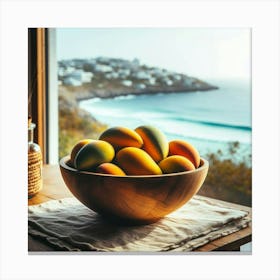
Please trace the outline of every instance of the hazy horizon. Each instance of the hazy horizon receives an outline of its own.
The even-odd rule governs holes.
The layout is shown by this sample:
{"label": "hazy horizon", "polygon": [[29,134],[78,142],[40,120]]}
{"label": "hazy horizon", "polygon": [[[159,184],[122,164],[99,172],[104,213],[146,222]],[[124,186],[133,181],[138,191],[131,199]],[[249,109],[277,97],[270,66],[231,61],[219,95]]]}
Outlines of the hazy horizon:
{"label": "hazy horizon", "polygon": [[251,35],[249,28],[57,28],[57,59],[92,58],[100,56],[132,60],[138,58],[141,64],[163,68],[173,71],[182,73],[202,79],[240,79],[249,80],[251,73]]}

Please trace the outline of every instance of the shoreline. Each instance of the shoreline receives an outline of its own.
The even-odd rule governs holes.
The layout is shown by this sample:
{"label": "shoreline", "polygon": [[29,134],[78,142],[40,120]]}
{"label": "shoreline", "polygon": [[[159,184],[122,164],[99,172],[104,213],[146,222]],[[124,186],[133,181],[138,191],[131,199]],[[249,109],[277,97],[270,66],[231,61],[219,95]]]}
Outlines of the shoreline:
{"label": "shoreline", "polygon": [[77,93],[76,96],[76,101],[78,102],[92,99],[96,98],[103,99],[112,99],[120,97],[131,96],[149,95],[166,94],[184,93],[199,92],[203,92],[208,91],[215,90],[219,89],[219,87],[213,86],[208,88],[192,89],[185,89],[173,90],[171,91],[170,89],[166,90],[155,90],[145,91],[137,92],[139,91],[131,92],[121,92],[115,93],[109,92],[109,94],[103,95],[105,94],[93,92],[89,92]]}

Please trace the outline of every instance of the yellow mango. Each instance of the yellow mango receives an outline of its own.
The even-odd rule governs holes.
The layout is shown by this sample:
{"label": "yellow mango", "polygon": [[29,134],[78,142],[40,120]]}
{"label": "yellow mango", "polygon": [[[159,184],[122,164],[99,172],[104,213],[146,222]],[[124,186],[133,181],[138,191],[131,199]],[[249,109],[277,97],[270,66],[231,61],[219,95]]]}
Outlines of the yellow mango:
{"label": "yellow mango", "polygon": [[127,175],[158,175],[162,174],[162,172],[158,165],[155,162],[144,150],[138,148],[132,147],[127,147],[122,149],[118,152],[116,156],[116,160],[118,164],[124,171]]}
{"label": "yellow mango", "polygon": [[159,163],[159,167],[160,167],[163,173],[175,173],[193,170],[195,170],[195,168],[192,162],[186,158],[182,156],[176,155],[172,156],[170,156],[166,158]]}
{"label": "yellow mango", "polygon": [[114,148],[108,143],[104,141],[98,140],[93,140],[83,146],[82,147],[77,153],[74,159],[74,165],[76,169],[81,170],[91,170],[95,168],[97,166],[103,163],[107,162],[111,162],[114,157],[115,153]]}
{"label": "yellow mango", "polygon": [[144,144],[143,143],[142,149],[146,151],[153,159],[156,163],[164,159],[168,154],[168,148],[169,150],[168,142],[165,136],[160,130],[155,127],[151,126],[141,126],[135,129],[135,131],[140,135],[143,140]]}
{"label": "yellow mango", "polygon": [[124,127],[112,127],[103,132],[99,138],[101,140],[106,141],[112,145],[116,150],[119,150],[125,147],[134,147],[141,148],[143,144],[143,140],[142,139],[138,133],[131,129]]}
{"label": "yellow mango", "polygon": [[85,139],[81,140],[77,143],[75,145],[72,149],[70,157],[70,159],[72,163],[73,164],[74,164],[74,160],[79,150],[85,145],[94,140],[92,139]]}
{"label": "yellow mango", "polygon": [[116,165],[112,163],[103,163],[96,168],[96,172],[98,173],[107,174],[115,175],[124,176],[126,175],[124,171],[119,167]]}
{"label": "yellow mango", "polygon": [[182,140],[174,140],[169,142],[169,155],[180,155],[185,157],[191,161],[195,167],[196,168],[198,168],[200,164],[200,156],[198,151],[193,145],[186,141]]}

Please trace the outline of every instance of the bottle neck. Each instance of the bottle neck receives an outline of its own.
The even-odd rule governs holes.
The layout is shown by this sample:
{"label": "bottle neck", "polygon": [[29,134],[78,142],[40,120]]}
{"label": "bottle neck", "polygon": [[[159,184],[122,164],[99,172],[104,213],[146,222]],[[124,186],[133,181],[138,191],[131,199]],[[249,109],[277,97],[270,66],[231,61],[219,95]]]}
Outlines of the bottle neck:
{"label": "bottle neck", "polygon": [[29,127],[28,128],[28,143],[32,143],[34,139],[33,140],[34,136],[34,130],[36,126],[34,123],[31,123]]}

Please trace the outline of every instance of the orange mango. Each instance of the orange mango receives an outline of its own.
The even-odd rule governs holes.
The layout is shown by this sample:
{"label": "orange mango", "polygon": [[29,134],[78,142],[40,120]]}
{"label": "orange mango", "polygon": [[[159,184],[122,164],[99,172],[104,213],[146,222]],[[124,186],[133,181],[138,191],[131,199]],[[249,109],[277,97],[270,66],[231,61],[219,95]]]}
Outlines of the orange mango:
{"label": "orange mango", "polygon": [[116,156],[116,160],[118,164],[124,171],[127,175],[158,175],[163,174],[161,170],[154,160],[143,150],[138,148],[132,147],[127,147],[122,149],[118,152]]}
{"label": "orange mango", "polygon": [[172,156],[170,156],[166,158],[159,163],[159,167],[161,168],[162,172],[167,174],[170,173],[175,173],[193,170],[195,170],[195,168],[192,162],[186,158],[182,156],[176,155]]}
{"label": "orange mango", "polygon": [[180,140],[174,140],[169,142],[169,155],[180,155],[185,157],[191,161],[195,167],[196,168],[198,168],[200,164],[200,157],[199,153],[195,147],[193,145],[186,141]]}
{"label": "orange mango", "polygon": [[108,143],[104,141],[100,140],[93,140],[83,146],[82,147],[77,153],[75,157],[73,162],[76,169],[81,170],[92,170],[99,165],[106,162],[111,162],[114,157],[115,153],[114,148]]}
{"label": "orange mango", "polygon": [[96,172],[98,173],[107,174],[115,175],[124,176],[126,175],[122,169],[116,165],[112,163],[103,163],[96,168]]}
{"label": "orange mango", "polygon": [[70,159],[72,163],[73,165],[74,163],[74,161],[77,154],[80,149],[84,146],[94,140],[92,139],[84,139],[82,140],[81,140],[77,143],[75,145],[72,149],[70,157]]}
{"label": "orange mango", "polygon": [[101,140],[106,141],[112,145],[116,150],[119,150],[125,147],[134,147],[141,148],[143,144],[143,141],[139,134],[133,130],[125,127],[112,127],[103,132],[99,138]]}
{"label": "orange mango", "polygon": [[151,126],[140,126],[135,129],[135,130],[141,137],[142,138],[144,143],[142,147],[142,149],[146,151],[153,159],[156,162],[158,162],[165,158],[168,154],[168,148],[169,150],[168,142],[165,136],[160,130],[155,127]]}

